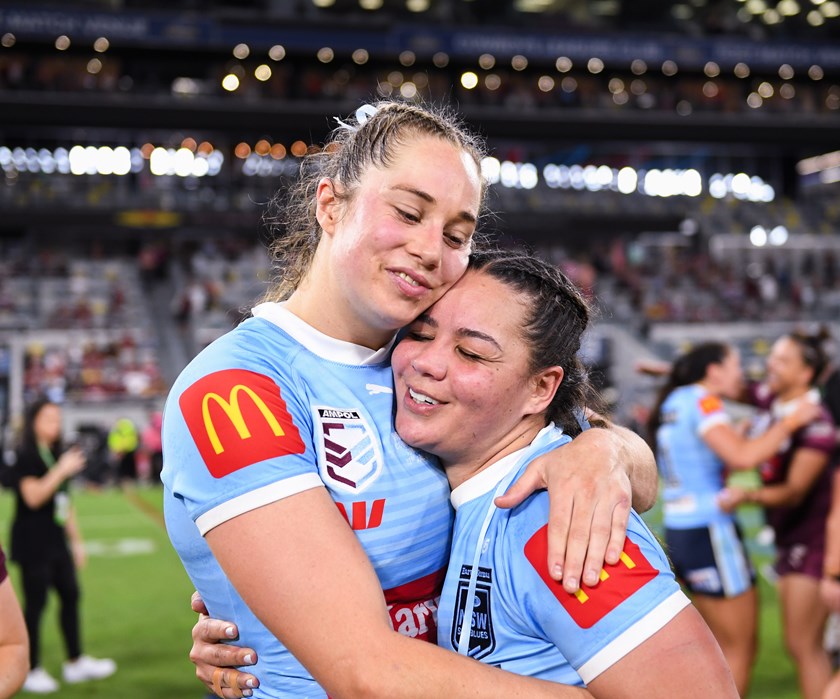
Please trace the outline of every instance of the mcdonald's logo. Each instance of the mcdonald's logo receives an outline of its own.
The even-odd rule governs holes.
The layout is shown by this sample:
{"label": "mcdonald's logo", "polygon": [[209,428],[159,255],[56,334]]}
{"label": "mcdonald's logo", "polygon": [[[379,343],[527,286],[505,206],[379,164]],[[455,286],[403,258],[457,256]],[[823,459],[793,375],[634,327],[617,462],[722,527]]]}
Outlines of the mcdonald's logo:
{"label": "mcdonald's logo", "polygon": [[283,399],[278,385],[267,376],[243,369],[230,369],[213,373],[201,378],[184,391],[179,399],[179,405],[191,435],[210,473],[217,479],[252,464],[284,455],[304,453],[305,447]]}
{"label": "mcdonald's logo", "polygon": [[651,565],[638,546],[627,536],[619,561],[613,565],[607,564],[601,571],[598,583],[592,587],[584,585],[573,595],[563,589],[562,585],[550,577],[547,566],[547,525],[536,532],[526,544],[524,550],[525,556],[555,597],[578,625],[582,628],[590,628],[646,584],[658,576],[659,571]]}

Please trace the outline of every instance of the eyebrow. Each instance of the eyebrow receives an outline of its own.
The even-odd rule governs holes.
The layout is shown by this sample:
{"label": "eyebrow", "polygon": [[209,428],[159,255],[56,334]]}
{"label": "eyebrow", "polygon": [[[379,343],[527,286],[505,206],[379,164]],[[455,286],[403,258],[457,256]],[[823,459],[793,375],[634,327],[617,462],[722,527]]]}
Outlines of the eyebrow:
{"label": "eyebrow", "polygon": [[[480,331],[467,328],[458,328],[456,332],[457,336],[473,338],[489,343],[496,347],[499,351],[503,351],[501,347],[493,336]],[[423,323],[435,329],[439,327],[437,321],[432,318],[427,314],[423,313],[416,318],[415,322]]]}
{"label": "eyebrow", "polygon": [[[437,203],[435,198],[427,192],[407,185],[395,185],[390,188],[396,190],[403,191],[416,196],[431,204]],[[477,224],[477,219],[475,215],[467,211],[461,211],[456,218],[472,224]]]}

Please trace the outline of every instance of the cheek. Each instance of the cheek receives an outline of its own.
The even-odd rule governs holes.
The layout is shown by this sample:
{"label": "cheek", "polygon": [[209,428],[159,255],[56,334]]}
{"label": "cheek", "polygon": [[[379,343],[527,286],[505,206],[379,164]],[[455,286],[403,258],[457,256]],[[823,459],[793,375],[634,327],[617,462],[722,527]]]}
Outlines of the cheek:
{"label": "cheek", "polygon": [[410,356],[411,352],[407,340],[402,340],[395,348],[393,352],[391,361],[392,371],[395,383],[399,382],[405,370],[410,364]]}
{"label": "cheek", "polygon": [[469,257],[469,249],[457,250],[447,248],[443,256],[442,269],[442,279],[443,283],[447,289],[460,279],[464,274],[467,268]]}

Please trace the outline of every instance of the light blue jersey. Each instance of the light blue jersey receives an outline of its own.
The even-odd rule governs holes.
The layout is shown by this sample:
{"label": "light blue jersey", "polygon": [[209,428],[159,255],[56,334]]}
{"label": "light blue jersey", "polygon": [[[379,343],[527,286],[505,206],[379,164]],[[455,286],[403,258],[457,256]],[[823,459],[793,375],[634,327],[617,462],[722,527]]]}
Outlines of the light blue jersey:
{"label": "light blue jersey", "polygon": [[[635,511],[631,515],[626,542],[620,563],[603,569],[600,583],[571,595],[549,577],[547,563],[548,494],[541,490],[512,510],[496,510],[492,500],[517,478],[533,458],[569,440],[559,429],[550,426],[542,430],[530,446],[500,460],[456,488],[451,494],[456,516],[451,557],[439,609],[438,644],[512,672],[577,686],[591,681],[664,626],[689,603],[672,574],[663,550]],[[469,624],[462,623],[467,609]]]}
{"label": "light blue jersey", "polygon": [[677,387],[664,401],[660,411],[661,423],[657,433],[657,461],[663,480],[664,524],[667,528],[686,529],[733,521],[733,517],[721,511],[716,498],[724,486],[725,472],[724,462],[708,447],[702,437],[705,431],[718,424],[731,422],[721,400],[698,384]]}
{"label": "light blue jersey", "polygon": [[165,517],[169,535],[194,585],[201,593],[212,615],[238,624],[241,644],[255,648],[260,661],[253,670],[262,682],[254,697],[325,696],[309,674],[249,610],[216,562],[202,535],[214,527],[250,510],[314,487],[326,487],[360,540],[380,579],[395,629],[408,636],[435,640],[436,606],[448,556],[452,517],[447,480],[435,461],[402,443],[393,428],[393,389],[389,347],[377,352],[323,335],[276,303],[258,305],[252,317],[202,351],[177,379],[166,404],[163,431]]}

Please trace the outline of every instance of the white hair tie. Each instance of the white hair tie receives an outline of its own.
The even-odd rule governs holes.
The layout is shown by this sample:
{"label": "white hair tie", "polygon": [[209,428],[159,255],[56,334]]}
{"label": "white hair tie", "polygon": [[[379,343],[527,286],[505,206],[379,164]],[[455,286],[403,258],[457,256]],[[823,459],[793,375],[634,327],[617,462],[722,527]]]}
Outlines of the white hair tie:
{"label": "white hair tie", "polygon": [[364,104],[356,110],[355,115],[357,121],[357,125],[352,125],[345,122],[338,117],[334,117],[340,126],[344,128],[355,132],[368,121],[368,119],[375,115],[379,108],[369,104]]}

